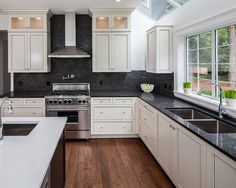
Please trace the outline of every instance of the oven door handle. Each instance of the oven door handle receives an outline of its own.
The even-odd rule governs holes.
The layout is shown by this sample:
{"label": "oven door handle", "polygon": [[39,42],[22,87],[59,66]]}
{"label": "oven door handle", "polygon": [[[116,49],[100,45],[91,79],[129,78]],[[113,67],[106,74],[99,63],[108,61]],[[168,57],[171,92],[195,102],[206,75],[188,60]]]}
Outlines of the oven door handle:
{"label": "oven door handle", "polygon": [[86,111],[89,109],[87,108],[79,108],[77,109],[46,109],[46,111],[51,112],[60,112],[73,111]]}

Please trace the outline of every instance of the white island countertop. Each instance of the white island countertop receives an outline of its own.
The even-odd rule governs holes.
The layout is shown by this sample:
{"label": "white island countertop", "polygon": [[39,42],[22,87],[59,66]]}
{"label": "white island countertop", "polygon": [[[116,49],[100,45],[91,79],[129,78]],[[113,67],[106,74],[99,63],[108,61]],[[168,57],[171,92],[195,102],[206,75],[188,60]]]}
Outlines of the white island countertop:
{"label": "white island countertop", "polygon": [[25,136],[4,136],[3,140],[0,140],[0,188],[40,188],[47,171],[61,135],[64,129],[67,119],[63,117],[58,118],[56,117],[52,117],[46,118],[3,118],[3,122],[8,123],[20,123],[24,122],[29,123],[35,123],[39,122],[37,126],[31,131],[29,135]]}

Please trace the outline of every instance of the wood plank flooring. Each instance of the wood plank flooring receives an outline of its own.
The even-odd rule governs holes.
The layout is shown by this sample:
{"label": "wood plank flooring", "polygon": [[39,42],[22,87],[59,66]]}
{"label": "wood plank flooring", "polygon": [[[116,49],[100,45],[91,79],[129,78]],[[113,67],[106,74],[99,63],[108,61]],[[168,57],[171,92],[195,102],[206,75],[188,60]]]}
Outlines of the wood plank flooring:
{"label": "wood plank flooring", "polygon": [[137,138],[133,139],[92,139],[88,141],[70,142],[66,142],[66,188],[170,188],[174,187],[159,165],[148,150],[141,140]]}

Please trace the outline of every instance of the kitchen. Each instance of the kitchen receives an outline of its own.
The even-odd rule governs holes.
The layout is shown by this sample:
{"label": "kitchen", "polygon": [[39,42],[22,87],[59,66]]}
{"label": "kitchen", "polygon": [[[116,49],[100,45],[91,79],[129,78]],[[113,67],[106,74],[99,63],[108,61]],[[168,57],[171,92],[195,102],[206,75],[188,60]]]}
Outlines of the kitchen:
{"label": "kitchen", "polygon": [[1,115],[0,164],[0,187],[57,187],[179,187],[183,188],[212,187],[236,187],[236,112],[234,92],[236,88],[235,69],[235,40],[236,5],[234,1],[210,0],[138,0],[128,1],[124,0],[74,1],[64,2],[43,0],[39,2],[25,0],[21,2],[3,0],[0,4],[0,55],[0,81]]}

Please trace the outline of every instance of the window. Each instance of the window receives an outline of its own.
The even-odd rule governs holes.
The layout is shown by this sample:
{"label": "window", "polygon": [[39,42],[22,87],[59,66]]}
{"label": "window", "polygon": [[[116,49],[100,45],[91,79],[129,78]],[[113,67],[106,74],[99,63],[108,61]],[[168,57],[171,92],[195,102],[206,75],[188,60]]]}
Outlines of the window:
{"label": "window", "polygon": [[142,0],[141,2],[145,7],[150,8],[150,0]]}
{"label": "window", "polygon": [[215,30],[188,37],[187,40],[187,81],[192,82],[193,88],[196,92],[203,86],[203,94],[216,98],[218,97],[218,88],[214,86],[208,85],[204,85],[209,82],[213,82],[218,83],[222,86],[224,90],[232,89],[236,89],[236,25],[232,25]]}

